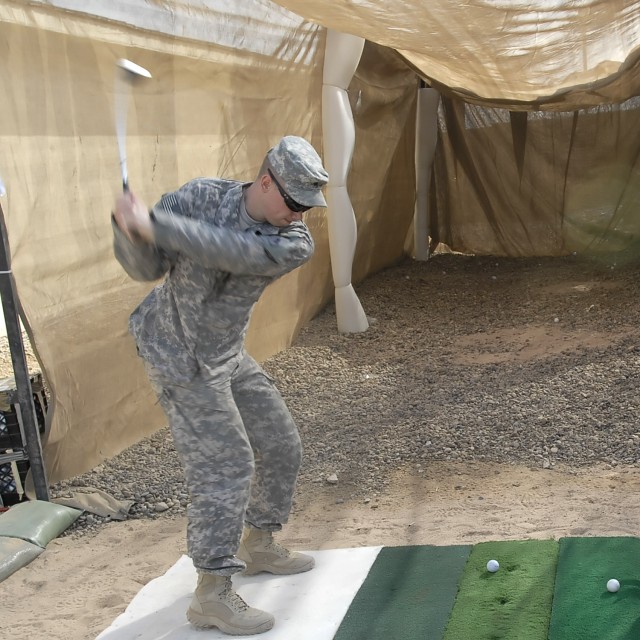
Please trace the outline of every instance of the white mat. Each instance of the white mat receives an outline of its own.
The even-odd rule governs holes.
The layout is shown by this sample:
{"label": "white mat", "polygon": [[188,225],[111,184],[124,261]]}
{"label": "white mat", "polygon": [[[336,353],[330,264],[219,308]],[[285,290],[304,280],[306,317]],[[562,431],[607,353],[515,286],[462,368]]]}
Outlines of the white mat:
{"label": "white mat", "polygon": [[[250,605],[270,612],[276,617],[276,623],[273,629],[256,637],[267,640],[332,640],[348,608],[382,547],[355,548],[309,552],[316,560],[316,566],[312,571],[291,576],[273,576],[265,573],[250,577],[236,576],[232,579],[236,590]],[[117,618],[112,625],[98,636],[97,640],[206,640],[230,639],[216,629],[198,631],[188,623],[185,616],[196,581],[196,572],[188,556],[184,556],[162,576],[150,582],[137,594],[124,613]]]}

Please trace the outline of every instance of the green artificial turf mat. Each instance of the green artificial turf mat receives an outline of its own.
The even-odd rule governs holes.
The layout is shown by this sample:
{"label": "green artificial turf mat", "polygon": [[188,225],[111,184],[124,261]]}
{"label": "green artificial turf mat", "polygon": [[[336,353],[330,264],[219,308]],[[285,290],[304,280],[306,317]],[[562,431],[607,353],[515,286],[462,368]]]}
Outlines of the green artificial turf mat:
{"label": "green artificial turf mat", "polygon": [[[559,543],[553,540],[530,540],[480,543],[474,546],[463,574],[458,595],[443,640],[546,640],[550,618]],[[485,566],[491,558],[501,563],[497,573],[490,573]]]}
{"label": "green artificial turf mat", "polygon": [[[560,540],[560,551],[551,622],[549,632],[549,640],[640,640],[640,539],[633,537],[595,537],[591,538],[564,538]],[[606,588],[607,581],[613,577],[622,585],[617,593],[609,593]]]}
{"label": "green artificial turf mat", "polygon": [[381,550],[345,616],[333,640],[437,640],[441,639],[457,593],[459,580],[472,547],[466,546],[426,546],[386,547]]}

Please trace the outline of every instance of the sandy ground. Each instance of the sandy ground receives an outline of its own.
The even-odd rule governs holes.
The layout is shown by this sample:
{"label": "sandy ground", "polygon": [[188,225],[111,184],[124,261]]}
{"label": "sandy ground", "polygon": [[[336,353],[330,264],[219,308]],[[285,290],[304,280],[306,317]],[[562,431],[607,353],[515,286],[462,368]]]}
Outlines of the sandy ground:
{"label": "sandy ground", "polygon": [[[635,430],[635,405],[629,404],[626,414],[624,442],[633,443],[621,448],[630,464],[585,457],[571,467],[561,459],[546,467],[531,453],[531,465],[507,455],[503,464],[487,459],[438,459],[438,451],[421,466],[410,461],[397,468],[392,464],[379,470],[386,481],[362,497],[354,488],[368,477],[355,460],[342,462],[339,485],[312,482],[313,473],[303,477],[291,520],[279,540],[299,549],[324,549],[376,545],[437,544],[468,544],[488,540],[594,535],[636,535],[640,527],[638,505],[640,478],[636,444],[628,439]],[[181,518],[142,519],[108,523],[81,537],[68,536],[53,540],[39,558],[0,584],[0,638],[8,640],[92,640],[114,620],[147,582],[165,572],[185,551],[185,519]],[[562,283],[555,285],[553,272],[537,266],[524,272],[520,265],[509,267],[499,305],[490,302],[486,307],[515,319],[524,299],[536,323],[518,319],[501,322],[501,316],[485,325],[484,315],[476,325],[464,325],[459,312],[465,298],[451,302],[458,343],[449,346],[444,367],[453,362],[500,366],[500,362],[552,362],[546,376],[559,372],[573,352],[595,360],[612,347],[615,361],[626,359],[624,385],[616,387],[630,404],[636,396],[634,377],[637,366],[634,345],[640,343],[640,331],[635,326],[635,271],[628,269],[618,282],[612,273],[584,275],[581,267],[560,277]],[[331,345],[334,324],[330,313],[301,337],[300,345]],[[412,265],[377,283],[363,286],[367,310],[373,306],[373,293],[389,306],[385,291],[393,291],[399,273],[404,279]],[[470,265],[459,271],[460,282],[450,290],[461,296],[465,281],[469,291],[477,292],[480,280],[494,288],[493,271],[487,276]],[[377,349],[390,338],[374,332],[367,341],[349,343],[355,358],[365,348]],[[441,267],[431,266],[410,274],[412,280],[431,286]],[[562,329],[553,314],[563,317],[562,300],[580,309]],[[392,311],[397,332],[412,331],[416,321]],[[467,309],[468,319],[477,316],[478,304],[474,299]],[[484,450],[490,452],[493,433],[486,431]],[[578,452],[583,432],[577,431],[573,446]],[[593,305],[607,311],[595,319]],[[390,325],[380,311],[379,327]],[[508,291],[512,292],[513,306],[506,308]],[[507,414],[501,427],[505,430],[510,418]],[[439,350],[430,345],[429,352],[437,355]],[[473,458],[468,447],[460,452]],[[445,424],[447,413],[437,418]],[[349,485],[349,465],[354,474]]]}
{"label": "sandy ground", "polygon": [[[470,463],[438,464],[431,467],[427,475],[399,473],[392,479],[390,489],[371,502],[358,504],[337,503],[332,489],[328,486],[308,503],[299,499],[293,517],[279,538],[297,549],[323,549],[381,545],[473,543],[488,540],[593,535],[636,535],[638,531],[638,492],[640,488],[640,470],[626,469],[619,471],[591,469],[587,471],[533,470],[518,466]],[[0,596],[3,606],[0,638],[13,639],[90,640],[108,627],[147,582],[165,572],[185,551],[184,535],[185,519],[152,521],[142,520],[109,523],[97,535],[77,540],[67,536],[52,541],[41,556],[0,585]]]}

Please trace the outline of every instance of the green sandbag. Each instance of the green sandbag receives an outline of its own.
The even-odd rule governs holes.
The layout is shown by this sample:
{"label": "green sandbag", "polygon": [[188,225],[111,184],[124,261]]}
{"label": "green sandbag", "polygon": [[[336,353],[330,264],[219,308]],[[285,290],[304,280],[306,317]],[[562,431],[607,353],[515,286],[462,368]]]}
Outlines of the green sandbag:
{"label": "green sandbag", "polygon": [[82,511],[50,502],[34,500],[17,504],[0,516],[0,536],[21,539],[39,546],[45,548],[48,543],[71,525],[81,515]]}
{"label": "green sandbag", "polygon": [[0,583],[16,571],[25,566],[41,554],[44,550],[43,548],[18,538],[0,537]]}

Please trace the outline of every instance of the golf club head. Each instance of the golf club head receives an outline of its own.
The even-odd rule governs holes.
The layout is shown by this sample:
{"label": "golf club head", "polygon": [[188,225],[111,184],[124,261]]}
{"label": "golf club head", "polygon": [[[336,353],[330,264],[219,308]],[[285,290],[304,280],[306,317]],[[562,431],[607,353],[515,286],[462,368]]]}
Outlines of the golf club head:
{"label": "golf club head", "polygon": [[134,63],[127,59],[122,58],[118,60],[116,64],[123,72],[123,77],[129,81],[133,81],[139,78],[150,78],[152,77],[149,71],[143,67]]}

